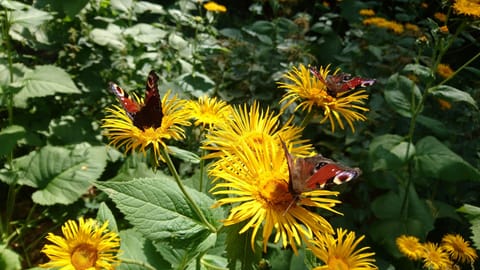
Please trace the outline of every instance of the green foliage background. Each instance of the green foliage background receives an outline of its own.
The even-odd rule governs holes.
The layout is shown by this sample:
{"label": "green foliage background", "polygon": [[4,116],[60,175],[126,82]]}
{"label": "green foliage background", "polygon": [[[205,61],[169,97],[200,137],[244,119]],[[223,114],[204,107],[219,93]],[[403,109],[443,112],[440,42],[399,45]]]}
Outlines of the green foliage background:
{"label": "green foliage background", "polygon": [[[260,99],[263,106],[278,109],[283,91],[275,85],[292,66],[307,65],[341,67],[343,71],[378,80],[369,90],[368,121],[356,124],[355,134],[348,130],[332,133],[328,124],[311,123],[303,133],[323,155],[362,168],[364,174],[357,182],[339,187],[343,204],[337,209],[345,215],[328,218],[335,227],[343,227],[365,235],[364,244],[373,248],[379,268],[413,269],[413,265],[400,255],[394,239],[401,234],[415,235],[423,241],[439,241],[445,233],[459,233],[480,249],[479,209],[480,188],[480,115],[476,101],[480,98],[479,21],[472,17],[458,16],[440,1],[428,1],[424,8],[421,1],[223,1],[228,13],[207,13],[201,2],[184,0],[156,2],[126,0],[16,1],[0,1],[2,26],[0,56],[0,197],[1,214],[0,269],[33,268],[47,259],[40,252],[47,232],[58,232],[64,221],[82,215],[110,221],[110,229],[120,232],[124,259],[138,261],[144,265],[123,263],[118,269],[141,269],[147,265],[154,269],[207,269],[240,268],[304,269],[315,260],[302,250],[299,257],[273,243],[266,254],[251,252],[247,238],[234,236],[235,225],[214,233],[199,221],[199,216],[183,197],[166,169],[151,170],[142,154],[127,156],[108,146],[99,126],[106,107],[117,102],[107,89],[109,80],[139,94],[148,72],[153,69],[160,75],[162,96],[169,88],[188,100],[206,95],[217,96],[233,105]],[[209,222],[218,228],[227,209],[210,209],[216,198],[198,190],[196,181],[200,173],[198,158],[200,151],[192,129],[188,139],[176,147],[190,151],[177,155],[174,161],[192,196]],[[377,15],[403,24],[410,23],[418,26],[421,32],[396,34],[386,29],[364,25],[358,11],[368,8],[374,9]],[[447,80],[436,72],[439,63],[449,64],[457,73]],[[444,24],[433,18],[436,11],[449,14],[448,35],[438,29]],[[452,107],[443,110],[437,99],[448,101]]]}

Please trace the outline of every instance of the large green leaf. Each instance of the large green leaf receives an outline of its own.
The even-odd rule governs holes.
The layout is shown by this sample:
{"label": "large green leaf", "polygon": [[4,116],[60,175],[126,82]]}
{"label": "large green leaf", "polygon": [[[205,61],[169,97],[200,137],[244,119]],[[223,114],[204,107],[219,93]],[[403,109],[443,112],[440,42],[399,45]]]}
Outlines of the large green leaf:
{"label": "large green leaf", "polygon": [[432,70],[429,67],[421,65],[422,64],[409,64],[404,67],[404,71],[413,73],[419,77],[423,80],[429,79],[433,79],[434,78]]}
{"label": "large green leaf", "polygon": [[[179,241],[191,238],[203,233],[209,229],[202,223],[191,205],[187,201],[175,182],[167,178],[155,177],[157,178],[141,178],[126,182],[113,182],[97,183],[98,187],[109,195],[130,222],[138,230],[151,240],[161,240],[176,239]],[[189,188],[185,188],[193,199],[199,206],[210,223],[217,224],[218,220],[223,218],[222,212],[218,209],[212,209],[210,208],[214,201],[204,194]]]}
{"label": "large green leaf", "polygon": [[384,134],[386,135],[379,136],[373,139],[369,147],[369,153],[372,160],[373,170],[379,170],[392,169],[400,166],[412,157],[415,152],[415,147],[407,142],[401,136],[393,134]]}
{"label": "large green leaf", "polygon": [[118,50],[124,50],[126,46],[122,36],[122,30],[117,26],[113,24],[109,24],[106,29],[95,28],[91,31],[89,36],[92,40],[94,42],[102,46],[106,46]]}
{"label": "large green leaf", "polygon": [[16,160],[17,166],[24,174],[19,183],[39,189],[32,194],[32,198],[34,202],[44,205],[61,204],[70,204],[77,200],[81,195],[85,193],[92,184],[102,173],[106,165],[106,150],[104,146],[92,147],[86,144],[79,144],[70,149],[52,146],[46,146],[38,151],[32,153],[28,156]]}
{"label": "large green leaf", "polygon": [[386,84],[384,93],[386,102],[399,114],[405,117],[411,117],[413,109],[415,109],[419,102],[421,98],[421,93],[417,85],[412,81],[406,77],[398,74],[393,74],[395,75],[390,76]]}
{"label": "large green leaf", "polygon": [[[149,266],[155,269],[172,269],[171,265],[160,256],[155,247],[150,240],[146,239],[142,234],[132,229],[128,229],[130,230],[120,231],[121,244],[120,249],[122,252],[119,259],[127,259],[130,261],[135,261]],[[144,266],[136,264],[129,264],[123,263],[115,269],[120,270],[142,270],[146,269]]]}
{"label": "large green leaf", "polygon": [[24,106],[27,99],[34,97],[41,97],[53,95],[61,93],[68,94],[82,93],[76,86],[68,74],[62,69],[58,67],[47,65],[42,66],[38,66],[32,71],[25,74],[24,79],[24,86],[18,94],[14,96],[15,106]]}
{"label": "large green leaf", "polygon": [[466,92],[447,85],[441,85],[439,86],[431,89],[431,93],[436,97],[442,98],[452,102],[465,102],[475,107],[476,108],[478,108],[476,102],[470,94]]}
{"label": "large green leaf", "polygon": [[19,270],[21,269],[20,256],[12,250],[7,248],[3,246],[0,246],[0,269],[5,270]]}
{"label": "large green leaf", "polygon": [[471,225],[471,230],[473,235],[472,238],[473,245],[478,249],[480,249],[480,207],[475,206],[467,204],[466,204],[457,210],[460,212],[464,214],[469,221]]}
{"label": "large green leaf", "polygon": [[480,181],[480,172],[434,137],[429,136],[420,140],[416,145],[416,151],[415,160],[416,168],[422,175],[426,177],[442,179],[447,181],[468,180]]}
{"label": "large green leaf", "polygon": [[157,43],[166,37],[167,33],[167,32],[157,27],[147,24],[140,23],[128,28],[124,31],[124,35],[128,36],[132,38],[136,41],[140,43]]}
{"label": "large green leaf", "polygon": [[98,210],[96,219],[102,222],[103,223],[107,221],[109,222],[108,227],[109,230],[118,233],[118,228],[115,217],[114,216],[112,212],[109,208],[105,202],[102,202]]}

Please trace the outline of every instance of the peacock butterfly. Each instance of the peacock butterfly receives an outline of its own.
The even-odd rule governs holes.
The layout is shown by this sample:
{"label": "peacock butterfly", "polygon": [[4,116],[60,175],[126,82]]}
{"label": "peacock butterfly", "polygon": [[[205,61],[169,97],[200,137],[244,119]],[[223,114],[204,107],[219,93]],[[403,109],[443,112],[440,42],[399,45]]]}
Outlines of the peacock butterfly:
{"label": "peacock butterfly", "polygon": [[110,89],[116,96],[119,100],[123,108],[136,127],[142,130],[150,127],[157,128],[161,126],[163,115],[159,92],[157,83],[159,78],[153,70],[149,74],[146,83],[146,90],[144,102],[143,104],[139,104],[133,99],[120,87],[117,84],[110,82]]}
{"label": "peacock butterfly", "polygon": [[353,180],[361,174],[361,170],[358,168],[351,168],[324,157],[320,154],[312,157],[302,158],[294,157],[289,152],[284,142],[282,140],[282,145],[287,161],[289,173],[289,191],[294,197],[298,198],[301,193],[317,189],[323,189],[329,185],[335,184],[338,185]]}
{"label": "peacock butterfly", "polygon": [[329,75],[324,79],[318,72],[314,67],[310,67],[310,72],[319,80],[323,82],[326,86],[327,92],[330,96],[335,97],[339,93],[345,92],[351,90],[361,87],[367,87],[372,85],[377,81],[374,79],[370,79],[358,77],[354,77],[350,74],[346,73],[341,73],[333,75]]}

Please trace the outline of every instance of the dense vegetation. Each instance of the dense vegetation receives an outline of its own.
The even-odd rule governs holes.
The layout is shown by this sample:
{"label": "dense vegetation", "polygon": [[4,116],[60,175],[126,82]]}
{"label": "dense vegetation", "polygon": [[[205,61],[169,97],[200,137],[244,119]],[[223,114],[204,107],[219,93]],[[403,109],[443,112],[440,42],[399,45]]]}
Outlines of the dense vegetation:
{"label": "dense vegetation", "polygon": [[[251,245],[252,230],[241,231],[247,221],[232,225],[222,224],[236,203],[217,205],[232,194],[214,194],[227,165],[218,161],[235,157],[211,153],[208,159],[200,159],[213,149],[222,152],[215,132],[204,125],[182,124],[184,138],[162,139],[169,147],[160,145],[129,151],[119,142],[113,142],[105,121],[112,116],[112,105],[120,102],[109,89],[109,82],[114,82],[130,93],[143,98],[147,75],[153,69],[159,76],[158,86],[161,97],[195,101],[206,95],[226,102],[238,111],[247,108],[280,115],[275,120],[280,125],[301,127],[300,138],[295,138],[297,148],[299,140],[324,156],[363,170],[359,178],[346,184],[327,188],[339,192],[335,208],[341,215],[311,207],[304,208],[325,218],[333,228],[343,228],[365,236],[360,245],[375,253],[375,264],[381,269],[422,269],[424,264],[407,259],[399,250],[395,240],[402,235],[416,236],[421,242],[440,243],[445,234],[460,234],[475,248],[480,249],[480,148],[480,115],[477,102],[480,98],[480,3],[473,1],[470,7],[464,1],[353,1],[313,1],[291,0],[223,1],[226,10],[205,7],[202,1],[187,0],[152,2],[129,0],[19,1],[1,0],[0,71],[0,269],[23,269],[36,267],[49,260],[42,251],[48,233],[60,234],[65,221],[85,217],[108,223],[108,229],[120,235],[120,269],[304,269],[323,264],[303,242],[295,244],[291,239],[274,239],[277,223],[270,238],[262,239],[262,228]],[[286,75],[303,66],[348,73],[365,78],[375,78],[375,84],[366,88],[364,119],[343,120],[343,126],[336,120],[321,121],[326,108],[314,108],[310,113],[296,109],[300,99],[285,107],[285,94],[291,81]],[[338,99],[355,95],[348,92],[339,94]],[[170,108],[163,102],[165,118]],[[462,263],[462,269],[470,269],[470,263]]]}

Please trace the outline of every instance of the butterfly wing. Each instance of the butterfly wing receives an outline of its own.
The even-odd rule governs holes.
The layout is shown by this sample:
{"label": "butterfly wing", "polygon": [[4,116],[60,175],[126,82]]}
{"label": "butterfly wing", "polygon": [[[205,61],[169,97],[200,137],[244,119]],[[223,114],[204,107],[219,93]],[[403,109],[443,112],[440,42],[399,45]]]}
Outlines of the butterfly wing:
{"label": "butterfly wing", "polygon": [[321,189],[325,188],[328,184],[335,184],[339,185],[352,180],[359,176],[361,174],[361,170],[358,168],[351,168],[339,163],[333,161],[320,155],[310,158],[310,162],[315,164],[313,172],[309,178],[307,179],[305,184],[307,188],[312,189]]}
{"label": "butterfly wing", "polygon": [[113,92],[120,102],[123,108],[126,112],[129,117],[133,120],[134,115],[139,111],[140,111],[141,107],[139,104],[129,97],[128,93],[126,92],[120,87],[116,84],[112,82],[109,83],[111,92]]}
{"label": "butterfly wing", "polygon": [[282,140],[282,145],[287,161],[289,173],[289,192],[295,196],[300,194],[311,189],[306,186],[306,180],[310,178],[313,172],[315,164],[309,161],[309,158],[303,159],[305,158],[296,158],[291,155],[283,141]]}
{"label": "butterfly wing", "polygon": [[163,119],[163,114],[158,87],[158,82],[159,78],[154,71],[150,71],[147,79],[146,86],[146,90],[144,104],[136,114],[134,115],[133,120],[134,125],[143,130],[143,129],[151,127],[156,128],[160,127]]}

